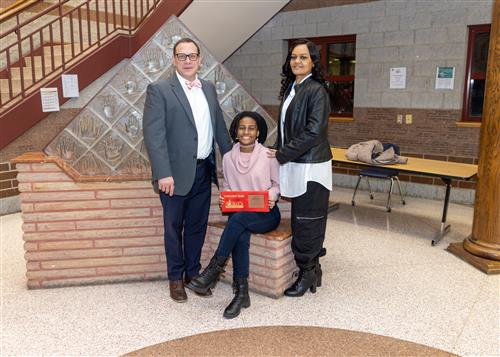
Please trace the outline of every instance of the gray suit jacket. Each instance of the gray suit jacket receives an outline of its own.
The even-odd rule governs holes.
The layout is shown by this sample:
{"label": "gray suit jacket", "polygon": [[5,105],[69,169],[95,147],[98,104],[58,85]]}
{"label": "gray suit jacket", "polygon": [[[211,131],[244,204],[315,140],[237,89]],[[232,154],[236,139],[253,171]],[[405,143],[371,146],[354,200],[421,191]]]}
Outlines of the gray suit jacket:
{"label": "gray suit jacket", "polygon": [[[155,82],[148,85],[143,118],[143,128],[144,140],[149,156],[152,172],[152,180],[156,181],[162,178],[173,176],[175,185],[174,194],[179,195],[186,195],[190,190],[194,181],[197,158],[198,137],[194,119],[190,105],[182,87],[175,73],[167,79]],[[202,80],[202,89],[209,105],[214,137],[214,148],[216,141],[223,155],[231,149],[231,141],[223,117],[222,111],[219,105],[215,88],[211,82]],[[216,180],[215,169],[215,157],[212,161],[212,178]]]}

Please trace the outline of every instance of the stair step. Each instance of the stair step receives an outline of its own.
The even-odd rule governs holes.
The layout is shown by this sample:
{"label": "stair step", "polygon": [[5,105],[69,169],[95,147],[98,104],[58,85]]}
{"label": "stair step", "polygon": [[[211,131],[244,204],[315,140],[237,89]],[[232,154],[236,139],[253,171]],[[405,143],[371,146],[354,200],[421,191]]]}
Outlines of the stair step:
{"label": "stair step", "polygon": [[[55,45],[53,46],[44,46],[43,49],[43,54],[50,57],[51,55],[51,47],[53,48],[53,50],[54,56],[58,56],[62,57],[62,46],[60,45]],[[66,59],[70,59],[72,56],[72,45],[70,44],[65,44],[64,47],[64,54]],[[81,52],[80,49],[80,44],[75,42],[74,47],[75,56]]]}
{"label": "stair step", "polygon": [[[2,104],[2,105],[11,98],[8,93],[2,91],[0,92],[0,96]],[[14,94],[13,96],[15,96]]]}
{"label": "stair step", "polygon": [[[8,97],[9,89],[9,80],[7,79],[0,79],[0,92],[7,95]],[[12,89],[13,95],[15,95],[21,92],[21,87],[19,81],[15,82],[13,80],[12,85]],[[31,81],[24,82],[27,83],[31,84]]]}
{"label": "stair step", "polygon": [[[10,72],[11,76],[12,81],[20,81],[21,79],[21,69],[18,67],[13,67]],[[33,68],[31,67],[23,67],[23,79],[26,80],[30,80],[30,82],[33,78]],[[34,70],[35,79],[38,80],[42,78],[43,76],[41,67],[35,67]]]}
{"label": "stair step", "polygon": [[[50,56],[45,56],[44,61],[45,68],[47,74],[47,70],[52,70],[52,65],[51,67],[52,62]],[[34,67],[36,68],[40,68],[41,70],[42,64],[42,57],[40,56],[33,56],[34,62]],[[54,67],[59,67],[62,63],[62,58],[59,56],[54,56]],[[32,60],[31,62],[31,57],[26,57],[25,59],[25,63],[27,67],[32,67],[33,65]],[[71,57],[66,59],[68,60],[72,58]]]}
{"label": "stair step", "polygon": [[[12,81],[13,80],[20,80],[21,78],[21,68],[17,67],[13,67],[10,71]],[[33,77],[33,72],[31,67],[23,67],[23,77],[25,80],[30,79],[30,81]],[[42,76],[41,69],[35,69],[35,78],[39,79]]]}
{"label": "stair step", "polygon": [[[57,67],[62,63],[62,50],[60,44],[53,47],[54,58],[55,60],[54,62]],[[51,68],[51,46],[44,46],[43,50],[44,54],[46,68]],[[71,51],[71,45],[64,45],[64,57],[66,61],[70,61],[74,57]],[[35,67],[42,67],[41,55],[33,55],[34,63]],[[32,66],[32,56],[25,56],[24,61],[26,66]],[[79,43],[74,44],[76,47],[74,51],[76,57],[81,52]],[[88,47],[84,47],[84,51],[85,49]]]}

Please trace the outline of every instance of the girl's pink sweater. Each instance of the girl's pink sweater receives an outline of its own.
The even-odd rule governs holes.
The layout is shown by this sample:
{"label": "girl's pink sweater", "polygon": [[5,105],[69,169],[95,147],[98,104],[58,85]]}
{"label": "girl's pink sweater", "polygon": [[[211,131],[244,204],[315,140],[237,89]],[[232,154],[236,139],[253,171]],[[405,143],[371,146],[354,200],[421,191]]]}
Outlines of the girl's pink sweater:
{"label": "girl's pink sweater", "polygon": [[256,143],[253,152],[249,153],[244,153],[240,151],[240,144],[236,143],[230,151],[224,155],[222,164],[224,177],[223,191],[260,191],[269,190],[269,200],[276,200],[280,194],[279,183],[279,164],[276,159],[267,157],[267,149],[261,143]]}

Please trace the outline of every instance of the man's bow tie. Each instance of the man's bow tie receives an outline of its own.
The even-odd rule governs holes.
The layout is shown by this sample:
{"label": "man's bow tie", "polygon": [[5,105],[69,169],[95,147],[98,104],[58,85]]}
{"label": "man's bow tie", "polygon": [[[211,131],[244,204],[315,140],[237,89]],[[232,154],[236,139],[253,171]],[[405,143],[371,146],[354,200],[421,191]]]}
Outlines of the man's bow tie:
{"label": "man's bow tie", "polygon": [[201,88],[202,86],[201,80],[197,79],[193,81],[188,81],[187,79],[186,82],[185,82],[188,89],[190,90],[194,87]]}

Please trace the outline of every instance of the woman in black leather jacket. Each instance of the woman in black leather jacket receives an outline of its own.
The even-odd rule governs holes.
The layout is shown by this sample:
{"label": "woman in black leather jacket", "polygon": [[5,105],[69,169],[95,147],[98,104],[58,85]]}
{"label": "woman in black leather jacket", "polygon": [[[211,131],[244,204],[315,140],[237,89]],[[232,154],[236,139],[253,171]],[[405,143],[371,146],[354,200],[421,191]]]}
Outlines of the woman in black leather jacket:
{"label": "woman in black leather jacket", "polygon": [[331,152],[327,137],[328,118],[330,111],[329,98],[321,72],[319,51],[315,44],[308,40],[297,40],[292,45],[282,69],[282,76],[280,96],[281,101],[279,123],[278,138],[274,149],[269,149],[269,155],[276,157],[280,164],[280,186],[282,195],[291,198],[292,206],[291,218],[292,228],[292,250],[299,270],[297,280],[285,292],[286,296],[296,297],[301,296],[309,289],[314,293],[321,284],[322,273],[319,259],[325,236],[329,193],[332,185]]}

